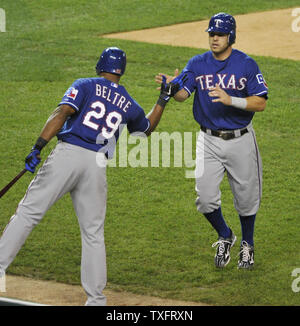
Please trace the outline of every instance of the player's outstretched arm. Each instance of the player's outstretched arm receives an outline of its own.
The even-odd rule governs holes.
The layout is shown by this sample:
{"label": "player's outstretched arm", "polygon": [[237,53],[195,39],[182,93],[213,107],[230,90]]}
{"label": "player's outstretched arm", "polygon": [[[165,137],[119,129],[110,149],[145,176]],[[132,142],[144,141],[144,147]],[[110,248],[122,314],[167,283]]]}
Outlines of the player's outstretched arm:
{"label": "player's outstretched arm", "polygon": [[174,99],[178,102],[184,102],[189,96],[189,94],[184,88],[180,90],[174,95]]}
{"label": "player's outstretched arm", "polygon": [[186,79],[186,76],[182,76],[181,78],[174,78],[171,83],[167,83],[167,77],[163,75],[161,77],[161,81],[160,94],[156,104],[155,105],[152,110],[147,116],[148,119],[150,123],[150,126],[146,132],[147,137],[148,136],[154,131],[158,124],[160,120],[166,105],[172,96],[173,97],[179,91],[183,84]]}
{"label": "player's outstretched arm", "polygon": [[150,123],[150,125],[147,131],[146,130],[146,135],[148,136],[154,131],[158,124],[160,120],[166,105],[170,99],[171,96],[174,96],[174,88],[172,93],[172,85],[167,83],[166,80],[166,76],[162,75],[161,82],[160,90],[160,94],[156,104],[154,106],[152,110],[148,113],[147,117]]}
{"label": "player's outstretched arm", "polygon": [[155,104],[152,110],[148,113],[147,117],[150,123],[150,128],[149,126],[148,130],[144,133],[148,136],[155,130],[161,118],[165,107],[158,104]]}
{"label": "player's outstretched arm", "polygon": [[[179,70],[177,69],[176,69],[173,76],[162,73],[159,73],[159,74],[155,76],[155,82],[159,84],[162,84],[163,78],[164,77],[166,78],[166,82],[169,83],[176,81],[176,77],[177,78],[179,74]],[[179,90],[178,90],[176,94],[174,94],[174,99],[179,102],[183,102],[184,101],[189,97],[189,93],[183,88],[181,88],[186,78],[185,79],[181,79],[181,86]],[[157,88],[159,90],[160,88],[161,87]],[[183,78],[185,77],[187,76],[183,76]]]}

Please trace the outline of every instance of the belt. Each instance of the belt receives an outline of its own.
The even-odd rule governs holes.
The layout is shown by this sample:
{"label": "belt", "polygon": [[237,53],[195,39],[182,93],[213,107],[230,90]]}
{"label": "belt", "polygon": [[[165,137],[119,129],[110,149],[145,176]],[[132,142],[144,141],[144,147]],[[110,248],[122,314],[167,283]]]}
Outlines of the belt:
{"label": "belt", "polygon": [[201,126],[201,130],[204,132],[213,136],[219,137],[223,139],[224,140],[228,140],[239,137],[243,135],[248,132],[248,129],[246,128],[234,130],[212,130],[205,127]]}

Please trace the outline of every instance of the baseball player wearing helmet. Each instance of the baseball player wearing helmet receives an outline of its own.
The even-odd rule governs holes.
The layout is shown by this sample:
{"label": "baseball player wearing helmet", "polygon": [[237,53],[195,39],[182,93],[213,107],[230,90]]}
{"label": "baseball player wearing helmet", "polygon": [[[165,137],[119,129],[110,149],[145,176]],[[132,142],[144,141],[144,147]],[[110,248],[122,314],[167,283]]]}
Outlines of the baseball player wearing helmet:
{"label": "baseball player wearing helmet", "polygon": [[4,231],[0,241],[0,271],[2,275],[13,260],[33,228],[39,223],[49,208],[66,193],[70,193],[75,211],[78,218],[82,240],[81,283],[87,295],[86,305],[106,305],[106,298],[102,292],[106,284],[106,255],[104,239],[104,224],[106,209],[107,188],[106,177],[106,158],[112,154],[108,152],[107,142],[115,136],[115,142],[119,136],[121,124],[126,124],[130,133],[141,132],[150,135],[159,122],[169,98],[177,92],[179,86],[174,83],[168,85],[163,82],[161,92],[157,102],[150,113],[146,116],[143,110],[119,82],[125,71],[126,63],[126,53],[120,49],[113,47],[104,50],[96,66],[98,77],[77,79],[66,92],[58,106],[46,123],[36,143],[25,161],[25,168],[34,174],[36,166],[41,162],[40,154],[42,149],[55,135],[58,139],[58,143],[46,160],[29,186],[15,213]]}
{"label": "baseball player wearing helmet", "polygon": [[[195,175],[197,196],[196,201],[196,208],[206,217],[218,234],[218,241],[212,245],[216,247],[215,262],[216,267],[224,267],[230,262],[230,250],[236,241],[236,237],[231,229],[226,223],[222,214],[220,184],[226,171],[234,199],[234,204],[240,218],[242,234],[238,267],[245,269],[253,268],[254,262],[254,226],[256,215],[260,205],[262,190],[262,165],[254,130],[251,122],[255,112],[259,112],[265,110],[268,90],[262,74],[257,64],[251,57],[240,51],[232,48],[236,38],[236,23],[234,17],[225,13],[219,13],[211,17],[207,31],[209,38],[210,51],[191,58],[179,76],[187,75],[187,80],[173,99],[184,102],[194,92],[193,112],[195,120],[200,124],[200,131],[196,149],[196,166]],[[159,84],[163,75],[170,82],[174,77],[163,74],[156,75],[156,80]]]}

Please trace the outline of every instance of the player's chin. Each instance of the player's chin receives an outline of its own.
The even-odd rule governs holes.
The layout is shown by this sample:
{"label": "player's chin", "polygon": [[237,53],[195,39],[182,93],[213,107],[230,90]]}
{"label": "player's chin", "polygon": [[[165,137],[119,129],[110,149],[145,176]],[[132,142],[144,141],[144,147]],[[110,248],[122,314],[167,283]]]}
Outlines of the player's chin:
{"label": "player's chin", "polygon": [[225,50],[219,47],[211,47],[211,51],[215,54],[220,54],[224,52]]}
{"label": "player's chin", "polygon": [[227,50],[229,46],[211,46],[211,51],[214,53],[212,54],[219,55],[223,53]]}
{"label": "player's chin", "polygon": [[219,51],[220,50],[220,46],[215,44],[211,44],[210,47],[212,51]]}

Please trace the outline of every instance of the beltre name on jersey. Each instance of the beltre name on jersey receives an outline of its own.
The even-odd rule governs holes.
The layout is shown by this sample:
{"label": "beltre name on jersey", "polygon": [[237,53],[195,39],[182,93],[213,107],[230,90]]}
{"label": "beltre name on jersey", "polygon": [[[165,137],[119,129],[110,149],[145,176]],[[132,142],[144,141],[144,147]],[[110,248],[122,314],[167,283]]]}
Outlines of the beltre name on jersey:
{"label": "beltre name on jersey", "polygon": [[[112,90],[112,88],[108,88],[108,87],[104,85],[96,84],[96,96],[102,97],[104,99],[123,110],[125,113],[132,104],[131,100],[130,100],[124,96],[117,92]],[[118,86],[117,84],[111,83],[111,86],[117,88]]]}
{"label": "beltre name on jersey", "polygon": [[[57,135],[58,139],[67,142],[71,144],[80,146],[94,151],[98,151],[107,144],[107,140],[113,139],[116,144],[123,125],[127,125],[127,128],[130,133],[137,132],[146,132],[150,125],[150,121],[146,118],[144,111],[136,101],[131,97],[123,86],[112,82],[102,77],[96,77],[94,78],[84,78],[76,80],[66,92],[58,105],[67,104],[73,107],[76,113],[67,120],[61,130]],[[108,156],[111,157],[112,153],[111,148]]]}

